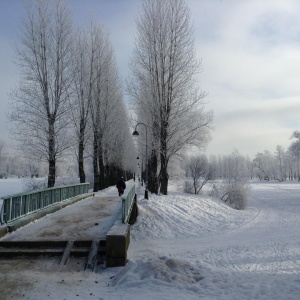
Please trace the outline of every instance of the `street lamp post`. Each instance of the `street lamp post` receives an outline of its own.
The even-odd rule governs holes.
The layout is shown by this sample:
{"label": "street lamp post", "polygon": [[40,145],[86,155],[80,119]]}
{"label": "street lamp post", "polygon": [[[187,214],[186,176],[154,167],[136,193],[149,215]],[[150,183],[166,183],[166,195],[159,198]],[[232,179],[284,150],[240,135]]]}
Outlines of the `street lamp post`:
{"label": "street lamp post", "polygon": [[146,132],[146,178],[145,195],[145,199],[148,199],[148,151],[147,146],[148,148],[147,142],[148,144],[147,137],[147,125],[141,122],[142,123],[138,123],[135,127],[135,129],[133,133],[131,134],[134,136],[139,136],[139,134],[137,130],[138,125],[142,124],[143,125],[145,126]]}

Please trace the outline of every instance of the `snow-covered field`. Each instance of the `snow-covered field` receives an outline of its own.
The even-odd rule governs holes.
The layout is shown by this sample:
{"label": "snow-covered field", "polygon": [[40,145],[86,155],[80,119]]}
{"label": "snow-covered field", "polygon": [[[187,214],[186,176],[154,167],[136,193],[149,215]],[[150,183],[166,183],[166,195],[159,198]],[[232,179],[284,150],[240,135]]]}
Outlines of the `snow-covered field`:
{"label": "snow-covered field", "polygon": [[[21,193],[23,191],[24,187],[24,182],[22,179],[14,178],[10,178],[6,179],[0,179],[0,198],[11,194]],[[0,208],[1,210],[3,200],[0,199]]]}
{"label": "snow-covered field", "polygon": [[[15,264],[11,273],[0,275],[0,285],[7,281],[7,286],[12,286],[12,280],[16,283],[9,299],[67,299],[216,299],[300,299],[300,184],[295,183],[262,182],[252,181],[248,208],[244,211],[235,211],[220,201],[208,197],[183,194],[177,191],[174,181],[169,196],[158,196],[150,195],[150,200],[139,200],[139,215],[137,223],[131,227],[131,242],[128,254],[129,261],[126,267],[101,270],[93,275],[82,272],[51,272],[47,269],[19,269]],[[106,189],[110,194],[113,189]],[[105,191],[100,193],[105,197]]]}
{"label": "snow-covered field", "polygon": [[[27,188],[28,181],[32,180],[28,178],[19,178],[13,177],[15,178],[0,179],[0,209],[1,209],[3,200],[1,198],[2,197],[9,195],[20,193],[24,192]],[[71,181],[70,185],[77,181],[79,182],[78,179],[70,178],[59,178],[55,180],[58,185],[61,185],[60,182],[68,184],[68,181]],[[42,182],[46,181],[46,178],[35,178],[34,181],[37,182]]]}

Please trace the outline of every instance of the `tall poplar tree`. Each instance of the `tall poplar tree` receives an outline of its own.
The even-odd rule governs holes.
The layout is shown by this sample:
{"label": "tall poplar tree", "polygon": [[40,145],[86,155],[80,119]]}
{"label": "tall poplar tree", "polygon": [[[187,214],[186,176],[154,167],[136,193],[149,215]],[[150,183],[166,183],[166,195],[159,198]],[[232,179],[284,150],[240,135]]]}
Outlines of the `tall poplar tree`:
{"label": "tall poplar tree", "polygon": [[72,24],[71,15],[63,1],[38,1],[30,2],[27,8],[27,15],[23,24],[23,33],[17,51],[17,58],[21,75],[20,81],[12,93],[11,110],[12,108],[11,119],[13,123],[13,137],[19,142],[20,148],[28,156],[46,160],[49,166],[48,177],[48,187],[53,187],[55,183],[57,160],[70,145],[67,132],[70,120],[69,115],[70,110],[69,99],[70,86],[73,79],[73,74],[71,68],[72,46]]}
{"label": "tall poplar tree", "polygon": [[[148,128],[155,128],[154,143],[158,145],[159,161],[159,176],[160,190],[161,194],[167,194],[169,177],[168,166],[170,159],[179,154],[188,146],[203,147],[208,142],[210,126],[212,119],[212,113],[204,111],[205,105],[203,101],[205,93],[198,88],[195,75],[200,71],[200,64],[195,55],[193,28],[190,21],[190,11],[184,0],[144,0],[140,15],[137,21],[137,36],[131,62],[132,77],[128,89],[136,103],[136,111],[139,121],[147,123]],[[146,114],[138,115],[142,109]],[[141,98],[145,93],[149,96]]]}

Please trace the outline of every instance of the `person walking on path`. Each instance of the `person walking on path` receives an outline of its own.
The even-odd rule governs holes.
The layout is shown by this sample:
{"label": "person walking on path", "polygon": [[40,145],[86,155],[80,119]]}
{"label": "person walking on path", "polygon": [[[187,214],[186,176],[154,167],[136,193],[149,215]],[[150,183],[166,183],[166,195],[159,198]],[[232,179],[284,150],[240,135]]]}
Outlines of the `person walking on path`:
{"label": "person walking on path", "polygon": [[124,191],[126,188],[126,184],[124,180],[123,175],[118,181],[116,185],[117,189],[118,189],[119,195],[120,197],[124,192]]}

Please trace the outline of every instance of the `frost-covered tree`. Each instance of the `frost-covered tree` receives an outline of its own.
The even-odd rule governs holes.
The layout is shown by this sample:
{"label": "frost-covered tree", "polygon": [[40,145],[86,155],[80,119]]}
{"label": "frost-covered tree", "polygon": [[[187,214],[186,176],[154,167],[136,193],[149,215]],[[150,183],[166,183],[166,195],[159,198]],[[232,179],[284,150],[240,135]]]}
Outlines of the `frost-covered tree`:
{"label": "frost-covered tree", "polygon": [[285,163],[287,167],[288,178],[289,180],[293,180],[297,178],[296,174],[297,166],[297,162],[296,164],[295,159],[293,153],[292,154],[291,149],[288,149],[286,152],[285,159]]}
{"label": "frost-covered tree", "polygon": [[0,176],[5,173],[3,169],[4,165],[4,162],[6,154],[6,143],[2,140],[0,140]]}
{"label": "frost-covered tree", "polygon": [[94,31],[97,29],[92,25],[90,31],[82,30],[78,30],[76,35],[73,59],[74,75],[73,87],[74,91],[72,99],[70,103],[72,110],[72,120],[73,120],[76,145],[75,151],[78,164],[78,169],[80,181],[82,183],[86,182],[86,177],[84,165],[84,161],[86,157],[85,150],[92,132],[90,124],[90,113],[93,87],[95,79],[94,66],[93,66],[95,58],[95,48]]}
{"label": "frost-covered tree", "polygon": [[297,176],[298,181],[300,181],[300,144],[300,131],[296,131],[298,130],[294,131],[291,137],[296,139],[296,141],[293,141],[289,147],[289,152],[293,155],[294,161],[295,161],[297,166],[296,170],[297,174],[296,176]]}
{"label": "frost-covered tree", "polygon": [[213,164],[210,164],[206,156],[204,155],[197,155],[199,156],[194,156],[190,158],[187,164],[186,169],[186,174],[187,178],[185,188],[186,192],[191,192],[192,189],[194,194],[199,194],[199,193],[206,183],[214,178],[214,173]]}
{"label": "frost-covered tree", "polygon": [[281,181],[286,180],[289,172],[288,169],[292,168],[292,164],[293,164],[282,146],[278,145],[274,154],[267,150],[262,153],[257,153],[254,158],[252,166],[253,166],[253,171],[254,175],[258,177],[261,180],[276,180]]}
{"label": "frost-covered tree", "polygon": [[59,1],[38,1],[30,2],[27,8],[27,16],[23,24],[23,31],[20,43],[16,50],[21,76],[20,82],[12,92],[11,111],[11,119],[13,123],[12,133],[15,140],[19,142],[19,147],[26,156],[44,160],[48,161],[48,187],[54,187],[55,181],[57,159],[71,146],[68,137],[68,130],[70,110],[69,100],[70,86],[73,79],[72,66],[72,25],[71,16],[65,4]]}
{"label": "frost-covered tree", "polygon": [[[205,105],[203,100],[205,93],[199,89],[196,83],[196,75],[199,71],[200,65],[195,56],[193,29],[190,20],[190,11],[184,0],[144,0],[140,15],[137,21],[137,37],[131,63],[132,78],[129,85],[131,94],[139,107],[135,113],[140,114],[141,108],[152,116],[145,119],[145,115],[139,116],[137,121],[144,122],[150,128],[155,128],[157,132],[152,136],[155,141],[153,145],[157,145],[160,165],[159,173],[160,193],[167,194],[169,177],[168,166],[170,159],[179,154],[187,146],[203,147],[207,143],[209,132],[209,126],[212,120],[212,114],[204,111]],[[142,99],[138,97],[147,95]]]}
{"label": "frost-covered tree", "polygon": [[277,162],[276,169],[277,170],[275,179],[282,181],[286,180],[287,176],[286,155],[285,151],[283,147],[279,145],[277,145],[275,154],[275,158]]}
{"label": "frost-covered tree", "polygon": [[274,158],[270,152],[271,151],[266,150],[262,153],[258,153],[255,155],[255,159],[253,161],[253,166],[256,174],[260,180],[264,179],[265,180],[270,180],[272,177],[272,169],[274,165]]}

